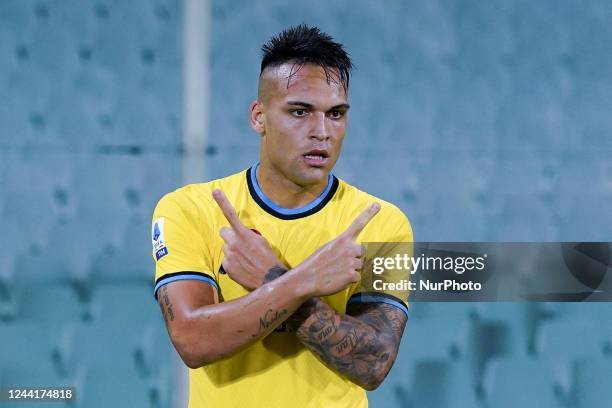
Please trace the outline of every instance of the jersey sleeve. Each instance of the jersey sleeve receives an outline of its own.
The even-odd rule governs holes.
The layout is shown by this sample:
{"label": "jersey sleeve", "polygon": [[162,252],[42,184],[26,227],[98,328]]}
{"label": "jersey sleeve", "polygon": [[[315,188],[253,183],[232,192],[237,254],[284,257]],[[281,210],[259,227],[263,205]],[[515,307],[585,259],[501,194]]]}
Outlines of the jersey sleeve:
{"label": "jersey sleeve", "polygon": [[212,253],[209,242],[206,238],[211,236],[212,226],[202,222],[202,210],[186,195],[181,196],[175,191],[164,196],[158,203],[153,214],[151,231],[152,247],[152,255],[156,265],[154,294],[157,299],[157,290],[164,285],[177,280],[199,280],[210,284],[218,293],[218,285],[213,272],[212,261]]}
{"label": "jersey sleeve", "polygon": [[404,258],[413,256],[413,235],[412,228],[408,219],[397,207],[391,207],[377,223],[367,227],[371,230],[364,230],[363,238],[359,237],[361,242],[366,248],[361,281],[352,286],[347,304],[358,302],[370,302],[385,303],[396,307],[403,311],[408,318],[409,312],[408,294],[409,296],[410,262],[404,262]]}

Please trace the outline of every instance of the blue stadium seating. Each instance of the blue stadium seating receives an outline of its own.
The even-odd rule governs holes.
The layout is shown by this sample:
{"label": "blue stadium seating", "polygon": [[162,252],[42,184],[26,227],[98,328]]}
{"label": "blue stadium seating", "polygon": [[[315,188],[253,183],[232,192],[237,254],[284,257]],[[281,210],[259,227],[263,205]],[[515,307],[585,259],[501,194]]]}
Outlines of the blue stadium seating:
{"label": "blue stadium seating", "polygon": [[[254,2],[210,1],[210,103],[205,179],[240,171],[257,160],[259,140],[247,123],[248,105],[256,95],[261,43],[286,25],[304,22],[318,24],[344,43],[358,65],[351,82],[350,125],[335,173],[353,185],[398,205],[410,218],[417,241],[610,241],[612,188],[610,94],[612,75],[610,3],[602,0],[592,2],[458,1],[387,1],[383,7],[362,2],[314,0],[300,8],[280,0],[268,1],[264,9]],[[77,383],[79,406],[171,406],[177,361],[152,294],[153,268],[150,253],[150,217],[157,199],[181,185],[183,1],[179,0],[87,1],[4,0],[0,2],[0,247],[0,383]],[[603,406],[611,399],[609,385],[612,338],[610,303],[520,304],[414,303],[396,364],[380,390],[370,393],[371,407],[442,407],[563,406],[582,407]],[[526,272],[517,262],[518,274]]]}
{"label": "blue stadium seating", "polygon": [[547,320],[550,313],[545,306],[540,303],[526,302],[499,302],[494,304],[488,303],[479,303],[477,306],[477,314],[480,319],[491,321],[497,321],[506,324],[509,329],[509,354],[519,358],[535,353],[536,341],[540,326]]}
{"label": "blue stadium seating", "polygon": [[[87,367],[85,377],[84,384],[79,390],[79,394],[77,398],[79,407],[87,408],[116,406],[135,407],[151,407],[151,401],[150,390],[145,380],[140,377],[130,363],[123,362],[119,359],[115,359],[112,364],[92,365]],[[117,375],[117,373],[122,373],[122,375]]]}
{"label": "blue stadium seating", "polygon": [[132,371],[136,371],[136,363],[135,358],[138,340],[137,330],[141,330],[142,326],[134,323],[134,329],[121,331],[116,327],[93,323],[89,324],[76,322],[64,324],[61,328],[61,334],[53,344],[53,356],[58,372],[66,376],[75,376],[84,368],[94,365],[106,364],[111,366],[120,361],[132,367]]}
{"label": "blue stadium seating", "polygon": [[612,375],[612,358],[609,357],[604,359],[599,358],[595,359],[580,359],[573,365],[573,379],[574,379],[572,392],[571,403],[578,408],[584,408],[597,406],[601,406],[612,399],[612,389],[610,386],[610,379]]}
{"label": "blue stadium seating", "polygon": [[487,407],[514,407],[537,408],[541,407],[558,408],[565,406],[565,401],[556,392],[555,381],[552,372],[547,364],[537,359],[515,358],[506,357],[493,360],[487,370],[485,381],[488,385],[486,392],[487,396]]}
{"label": "blue stadium seating", "polygon": [[[161,312],[153,294],[153,278],[148,285],[144,285],[129,283],[124,281],[119,285],[112,283],[101,284],[97,286],[92,296],[93,318],[105,327],[114,327],[118,330],[131,324],[135,324],[141,326],[152,321],[159,323],[161,318]],[[139,332],[139,336],[143,334]]]}
{"label": "blue stadium seating", "polygon": [[[590,316],[584,315],[580,318],[552,321],[542,325],[539,339],[537,343],[537,349],[543,360],[547,362],[555,374],[555,378],[566,395],[569,395],[572,388],[572,365],[578,358],[603,358],[608,344],[610,332],[609,326],[598,322]],[[583,305],[575,304],[575,308]]]}
{"label": "blue stadium seating", "polygon": [[[37,322],[31,321],[20,321],[0,324],[0,337],[2,340],[2,347],[0,347],[0,367],[17,367],[21,365],[32,368],[39,365],[43,368],[52,367],[52,362],[51,353],[53,335]],[[4,378],[8,381],[11,378]]]}
{"label": "blue stadium seating", "polygon": [[[465,364],[469,371],[465,374],[470,377],[473,382],[480,391],[483,387],[484,375],[490,362],[495,358],[512,355],[518,349],[520,349],[522,344],[513,344],[513,340],[518,340],[511,335],[511,330],[508,323],[502,321],[477,319],[471,322],[468,336],[465,359]],[[516,354],[520,355],[520,351]]]}
{"label": "blue stadium seating", "polygon": [[568,322],[585,320],[585,318],[590,320],[605,330],[607,324],[612,318],[612,304],[609,302],[567,302],[563,303],[556,303],[548,305],[553,315],[559,320]]}
{"label": "blue stadium seating", "polygon": [[33,283],[20,285],[17,291],[17,299],[18,311],[17,318],[21,321],[33,323],[37,324],[51,331],[63,323],[70,322],[76,322],[87,319],[87,306],[79,300],[78,294],[73,287],[66,285],[46,285]]}
{"label": "blue stadium seating", "polygon": [[23,274],[20,279],[29,282],[39,284],[54,284],[58,283],[71,284],[79,286],[87,285],[90,279],[89,262],[93,249],[88,240],[82,238],[83,224],[75,219],[63,220],[58,218],[49,224],[45,232],[46,236],[41,247],[35,244],[26,252],[18,253],[15,262],[15,268]]}
{"label": "blue stadium seating", "polygon": [[95,256],[92,261],[92,272],[96,282],[137,282],[142,284],[153,283],[154,279],[153,272],[150,266],[151,262],[150,231],[150,221],[142,219],[135,219],[124,226],[124,230],[121,233],[122,241],[112,243],[110,247],[106,248]]}
{"label": "blue stadium seating", "polygon": [[402,340],[392,376],[398,385],[408,386],[414,380],[412,376],[419,374],[412,369],[417,361],[428,359],[437,359],[443,361],[458,361],[466,352],[468,332],[470,325],[469,306],[464,303],[447,302],[449,303],[416,303],[411,306],[411,311],[417,311],[420,306],[430,306],[432,311],[423,313],[424,317],[409,319]]}
{"label": "blue stadium seating", "polygon": [[[42,386],[51,388],[52,387],[62,388],[75,387],[77,383],[70,379],[59,377],[52,367],[44,362],[29,361],[25,365],[23,361],[10,365],[0,367],[0,386],[4,389],[9,387],[14,388],[19,388],[30,387],[37,388]],[[34,405],[41,408],[68,407],[73,405],[63,401],[18,401],[2,400],[2,407],[13,408],[19,408],[28,405]],[[74,393],[76,388],[72,388]]]}
{"label": "blue stadium seating", "polygon": [[369,406],[378,407],[400,408],[405,405],[405,400],[407,397],[407,387],[403,384],[398,384],[392,380],[387,380],[378,388],[374,391],[367,392]]}
{"label": "blue stadium seating", "polygon": [[458,408],[477,407],[479,403],[477,397],[475,385],[469,377],[469,371],[466,366],[460,363],[444,360],[432,359],[417,361],[413,367],[414,372],[413,381],[409,390],[409,407],[438,408]]}

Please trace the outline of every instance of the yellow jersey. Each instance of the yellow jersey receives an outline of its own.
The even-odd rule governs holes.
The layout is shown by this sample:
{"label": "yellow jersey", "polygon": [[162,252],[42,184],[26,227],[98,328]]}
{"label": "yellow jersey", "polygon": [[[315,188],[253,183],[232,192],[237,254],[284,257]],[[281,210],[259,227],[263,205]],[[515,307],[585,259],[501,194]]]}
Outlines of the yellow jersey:
{"label": "yellow jersey", "polygon": [[[205,183],[188,185],[166,195],[157,204],[153,217],[152,229],[153,257],[156,263],[155,296],[159,287],[177,280],[192,279],[204,281],[216,289],[216,301],[223,302],[247,295],[248,291],[228,277],[222,268],[224,242],[218,231],[229,224],[211,194],[216,189],[222,189],[244,225],[261,233],[285,265],[291,268],[302,262],[317,249],[343,232],[368,205],[375,201],[381,204],[380,211],[359,235],[358,242],[393,242],[412,243],[413,237],[409,221],[397,207],[359,190],[330,174],[327,187],[319,197],[304,207],[293,209],[279,207],[264,195],[256,180],[257,164],[247,170],[224,178]],[[218,407],[301,407],[367,407],[366,391],[323,363],[299,341],[295,334],[287,331],[284,324],[263,339],[227,358],[189,371],[189,408]],[[358,281],[341,292],[321,298],[340,313],[345,313],[347,303],[354,301],[383,302],[396,306],[408,314],[407,291],[388,293],[365,292]]]}

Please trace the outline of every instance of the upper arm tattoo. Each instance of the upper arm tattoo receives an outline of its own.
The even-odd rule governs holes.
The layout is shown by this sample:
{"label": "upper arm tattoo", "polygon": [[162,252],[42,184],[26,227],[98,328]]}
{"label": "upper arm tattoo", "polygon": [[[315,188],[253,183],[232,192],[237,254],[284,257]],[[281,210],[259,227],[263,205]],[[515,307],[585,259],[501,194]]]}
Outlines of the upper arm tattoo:
{"label": "upper arm tattoo", "polygon": [[163,285],[159,290],[161,292],[159,297],[159,301],[164,319],[167,325],[169,321],[174,321],[175,318],[173,309],[173,305],[170,300],[168,294],[167,285]]}

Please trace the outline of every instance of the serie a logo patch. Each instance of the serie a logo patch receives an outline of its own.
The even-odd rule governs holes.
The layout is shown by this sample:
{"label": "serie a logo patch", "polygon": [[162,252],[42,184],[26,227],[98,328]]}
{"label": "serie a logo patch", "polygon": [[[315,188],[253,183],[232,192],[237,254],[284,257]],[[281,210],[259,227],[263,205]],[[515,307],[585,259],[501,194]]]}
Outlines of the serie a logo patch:
{"label": "serie a logo patch", "polygon": [[164,224],[165,218],[161,217],[153,221],[151,234],[152,240],[153,250],[155,257],[157,261],[161,259],[164,256],[168,254],[168,250],[166,246],[164,234]]}

